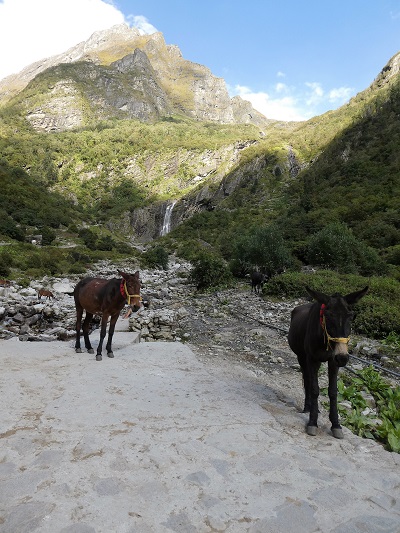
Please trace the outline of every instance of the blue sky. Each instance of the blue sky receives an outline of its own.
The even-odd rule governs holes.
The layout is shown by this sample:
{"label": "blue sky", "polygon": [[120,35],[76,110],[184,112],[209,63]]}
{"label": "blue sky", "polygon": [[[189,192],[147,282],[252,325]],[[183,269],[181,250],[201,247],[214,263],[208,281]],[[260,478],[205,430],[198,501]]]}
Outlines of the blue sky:
{"label": "blue sky", "polygon": [[[400,51],[400,0],[247,0],[204,0],[200,2],[188,0],[10,0],[0,0],[0,48],[8,51],[6,62],[3,53],[0,62],[0,78],[38,59],[59,53],[89,37],[94,31],[125,21],[147,32],[161,31],[167,44],[176,44],[181,50],[184,58],[205,65],[215,75],[225,79],[231,96],[238,94],[251,101],[254,107],[270,118],[285,120],[303,120],[341,106],[353,96],[368,87],[392,56]],[[33,42],[40,44],[40,50],[34,50]],[[33,51],[38,55],[33,60]]]}

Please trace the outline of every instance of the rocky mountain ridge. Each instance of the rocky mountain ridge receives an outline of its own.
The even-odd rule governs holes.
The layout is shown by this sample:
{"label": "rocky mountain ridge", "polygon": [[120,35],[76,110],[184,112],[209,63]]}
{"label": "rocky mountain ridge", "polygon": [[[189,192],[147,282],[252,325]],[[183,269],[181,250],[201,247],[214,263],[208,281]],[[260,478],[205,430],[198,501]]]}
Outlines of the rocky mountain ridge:
{"label": "rocky mountain ridge", "polygon": [[135,29],[123,24],[93,34],[86,42],[81,43],[64,53],[30,65],[17,74],[8,77],[0,82],[0,102],[5,103],[15,97],[22,103],[27,118],[37,131],[63,131],[84,126],[91,122],[109,118],[134,118],[147,122],[177,114],[185,115],[196,120],[209,121],[223,124],[246,123],[254,124],[261,128],[272,122],[239,97],[230,98],[224,80],[213,75],[207,67],[185,60],[177,46],[166,44],[162,34],[142,35]]}

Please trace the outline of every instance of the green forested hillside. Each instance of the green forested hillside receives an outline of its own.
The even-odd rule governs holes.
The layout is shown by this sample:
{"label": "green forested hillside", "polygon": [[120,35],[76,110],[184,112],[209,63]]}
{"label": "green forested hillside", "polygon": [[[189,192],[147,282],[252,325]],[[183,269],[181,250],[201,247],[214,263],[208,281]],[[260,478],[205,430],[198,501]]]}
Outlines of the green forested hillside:
{"label": "green forested hillside", "polygon": [[353,231],[356,236],[381,251],[400,243],[400,120],[400,86],[396,85],[391,88],[387,100],[379,102],[379,107],[367,113],[360,119],[340,133],[325,149],[316,162],[300,175],[298,180],[291,185],[287,198],[288,207],[283,220],[286,226],[290,223],[291,238],[304,239],[318,231],[329,223],[339,221],[346,223]]}

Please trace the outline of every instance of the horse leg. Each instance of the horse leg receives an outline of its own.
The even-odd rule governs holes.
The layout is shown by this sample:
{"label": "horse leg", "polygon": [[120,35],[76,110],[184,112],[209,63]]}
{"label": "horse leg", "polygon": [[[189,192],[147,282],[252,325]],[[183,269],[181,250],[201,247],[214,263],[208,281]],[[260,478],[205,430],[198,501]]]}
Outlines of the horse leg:
{"label": "horse leg", "polygon": [[309,372],[307,372],[302,367],[303,384],[305,397],[304,402],[303,413],[309,413],[311,408],[311,384]]}
{"label": "horse leg", "polygon": [[304,403],[303,413],[309,413],[311,406],[311,397],[310,372],[308,368],[307,356],[303,354],[299,355],[298,353],[297,357],[301,370],[302,375],[302,379],[304,391],[305,396]]}
{"label": "horse leg", "polygon": [[110,321],[108,339],[106,347],[106,349],[108,357],[113,358],[114,356],[113,352],[112,351],[112,340],[115,328],[116,323],[119,316],[119,313],[115,313],[117,314],[112,315]]}
{"label": "horse leg", "polygon": [[329,378],[328,393],[330,404],[329,418],[332,424],[331,428],[332,434],[335,438],[343,439],[343,432],[339,421],[337,403],[337,388],[338,366],[333,360],[329,360],[328,365],[328,372]]}
{"label": "horse leg", "polygon": [[108,319],[108,315],[105,313],[103,313],[101,322],[100,339],[97,349],[96,358],[97,362],[102,360],[102,348],[104,339],[106,335],[106,331]]}
{"label": "horse leg", "polygon": [[80,341],[80,334],[82,317],[83,313],[83,309],[80,305],[76,305],[76,312],[77,316],[76,325],[76,338],[75,349],[76,353],[82,353]]}
{"label": "horse leg", "polygon": [[319,391],[318,376],[318,370],[321,363],[309,362],[309,368],[310,402],[310,410],[309,421],[307,425],[307,431],[308,435],[315,436],[317,432],[318,410],[318,400],[320,389]]}
{"label": "horse leg", "polygon": [[84,340],[85,346],[89,354],[95,353],[91,345],[89,337],[89,330],[91,319],[92,321],[93,314],[86,312],[85,320],[84,320],[82,329],[83,331]]}

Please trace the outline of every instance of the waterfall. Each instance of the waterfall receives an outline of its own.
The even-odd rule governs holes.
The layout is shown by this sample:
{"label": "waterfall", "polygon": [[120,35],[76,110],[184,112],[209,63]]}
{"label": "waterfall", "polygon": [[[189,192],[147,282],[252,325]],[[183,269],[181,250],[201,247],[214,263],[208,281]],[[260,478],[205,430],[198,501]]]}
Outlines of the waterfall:
{"label": "waterfall", "polygon": [[162,236],[164,236],[169,233],[169,232],[171,228],[171,219],[172,211],[176,203],[176,201],[174,201],[166,207],[163,224],[160,234]]}

